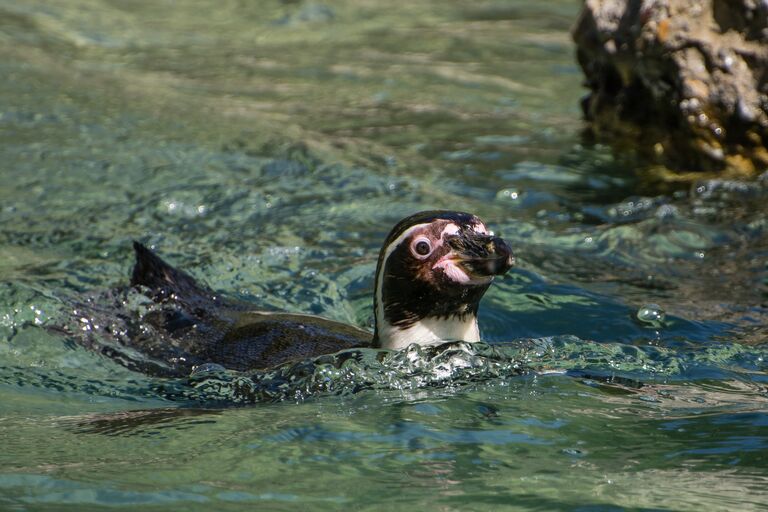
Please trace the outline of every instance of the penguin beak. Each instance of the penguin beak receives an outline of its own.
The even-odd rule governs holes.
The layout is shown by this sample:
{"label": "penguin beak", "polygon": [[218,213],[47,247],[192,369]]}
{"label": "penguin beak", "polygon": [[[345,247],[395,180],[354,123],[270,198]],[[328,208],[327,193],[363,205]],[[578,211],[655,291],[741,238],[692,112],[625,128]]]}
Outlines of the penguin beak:
{"label": "penguin beak", "polygon": [[509,246],[502,238],[469,230],[463,230],[446,240],[452,250],[447,256],[455,267],[457,267],[466,274],[470,282],[477,283],[487,281],[494,276],[505,274],[516,262]]}

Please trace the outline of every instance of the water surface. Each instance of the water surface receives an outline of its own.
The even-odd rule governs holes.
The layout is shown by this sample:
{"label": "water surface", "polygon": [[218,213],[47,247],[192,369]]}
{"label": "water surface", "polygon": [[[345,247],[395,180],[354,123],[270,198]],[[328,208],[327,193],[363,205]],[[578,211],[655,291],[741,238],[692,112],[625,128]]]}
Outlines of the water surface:
{"label": "water surface", "polygon": [[[768,236],[766,232],[768,180],[746,184],[706,181],[663,194],[638,185],[633,159],[582,142],[578,101],[583,92],[568,33],[580,5],[576,1],[406,2],[173,2],[78,0],[63,3],[0,0],[0,390],[0,504],[9,510],[183,509],[360,510],[758,510],[768,502],[768,326]],[[177,382],[137,374],[45,328],[71,320],[69,301],[125,283],[131,264],[130,241],[140,239],[217,290],[266,307],[318,314],[370,328],[373,276],[379,245],[393,224],[407,214],[432,207],[476,212],[513,245],[519,266],[490,289],[481,308],[481,329],[488,346],[378,356],[371,350],[351,359],[308,362],[261,375],[201,374]]]}

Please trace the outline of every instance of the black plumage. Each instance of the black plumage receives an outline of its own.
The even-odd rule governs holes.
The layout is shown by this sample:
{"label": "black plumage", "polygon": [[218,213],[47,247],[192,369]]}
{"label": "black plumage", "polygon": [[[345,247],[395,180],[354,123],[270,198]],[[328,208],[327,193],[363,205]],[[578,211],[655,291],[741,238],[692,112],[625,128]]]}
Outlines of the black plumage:
{"label": "black plumage", "polygon": [[[174,268],[141,243],[134,242],[135,259],[129,287],[113,290],[109,293],[75,305],[77,328],[69,330],[80,342],[109,356],[132,369],[159,376],[187,376],[199,365],[211,363],[239,371],[261,369],[354,347],[375,346],[394,347],[400,344],[382,337],[380,327],[386,323],[390,334],[426,319],[476,321],[477,307],[493,276],[505,273],[512,265],[511,251],[503,240],[487,233],[481,221],[473,215],[456,212],[433,211],[419,213],[403,220],[390,232],[380,253],[375,284],[376,329],[373,334],[357,327],[311,315],[255,310],[253,304],[219,295],[182,270]],[[435,343],[441,334],[437,328],[434,340],[414,339],[420,343]],[[129,298],[138,294],[141,299],[138,308]],[[379,315],[379,304],[384,313]]]}

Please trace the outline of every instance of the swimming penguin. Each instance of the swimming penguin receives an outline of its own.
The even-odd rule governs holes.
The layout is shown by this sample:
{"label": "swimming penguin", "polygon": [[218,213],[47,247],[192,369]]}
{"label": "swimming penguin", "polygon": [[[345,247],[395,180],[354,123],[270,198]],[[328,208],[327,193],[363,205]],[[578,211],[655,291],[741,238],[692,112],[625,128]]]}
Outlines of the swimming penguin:
{"label": "swimming penguin", "polygon": [[[239,371],[270,368],[285,362],[299,360],[354,347],[375,347],[401,349],[412,343],[435,344],[446,341],[480,341],[477,314],[479,302],[495,276],[505,274],[515,261],[505,240],[493,235],[479,218],[471,214],[451,211],[426,211],[404,218],[389,233],[379,253],[374,288],[374,333],[353,326],[311,315],[275,312],[253,311],[252,305],[227,299],[200,284],[186,272],[174,268],[140,243],[134,242],[136,259],[130,285],[151,301],[148,311],[114,337],[116,343],[98,345],[99,349],[132,368],[160,376],[186,376],[199,365],[211,363]],[[140,364],[136,363],[135,352],[142,355]],[[114,335],[117,329],[105,329]]]}

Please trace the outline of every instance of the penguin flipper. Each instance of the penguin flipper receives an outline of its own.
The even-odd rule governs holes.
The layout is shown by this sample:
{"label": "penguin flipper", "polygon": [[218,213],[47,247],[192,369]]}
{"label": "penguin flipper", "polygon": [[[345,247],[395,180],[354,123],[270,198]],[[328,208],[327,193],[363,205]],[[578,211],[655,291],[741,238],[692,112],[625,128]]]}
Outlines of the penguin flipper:
{"label": "penguin flipper", "polygon": [[132,271],[130,283],[132,287],[142,286],[150,289],[154,294],[167,295],[174,294],[179,299],[186,301],[192,299],[202,299],[215,300],[213,292],[205,286],[200,284],[189,274],[173,267],[167,263],[151,250],[135,240],[133,244],[136,260]]}

